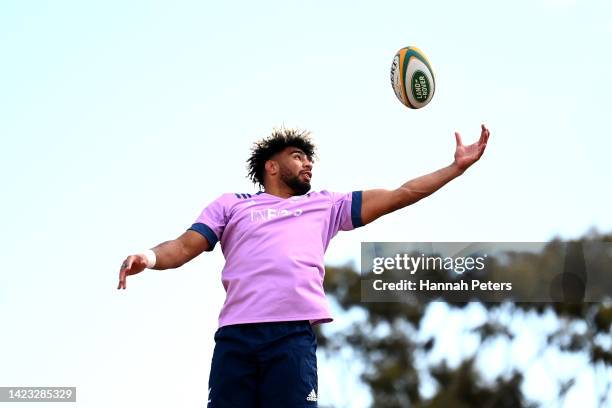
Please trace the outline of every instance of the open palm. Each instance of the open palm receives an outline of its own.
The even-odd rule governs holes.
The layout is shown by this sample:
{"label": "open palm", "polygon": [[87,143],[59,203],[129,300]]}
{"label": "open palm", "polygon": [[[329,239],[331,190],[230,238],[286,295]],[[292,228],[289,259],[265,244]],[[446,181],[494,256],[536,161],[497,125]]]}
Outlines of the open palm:
{"label": "open palm", "polygon": [[483,123],[481,126],[481,134],[480,139],[476,143],[466,146],[462,144],[461,135],[457,132],[455,132],[456,144],[456,149],[454,157],[455,159],[455,164],[460,170],[464,171],[474,163],[480,159],[485,150],[490,133]]}

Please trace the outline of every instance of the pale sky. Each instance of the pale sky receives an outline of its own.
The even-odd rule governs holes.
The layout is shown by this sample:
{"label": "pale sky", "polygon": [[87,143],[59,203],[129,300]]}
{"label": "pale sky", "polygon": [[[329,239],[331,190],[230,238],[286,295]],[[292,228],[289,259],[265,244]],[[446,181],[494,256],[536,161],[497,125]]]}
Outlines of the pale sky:
{"label": "pale sky", "polygon": [[[556,236],[575,238],[592,227],[612,232],[609,154],[612,148],[608,117],[612,90],[612,4],[607,1],[541,0],[505,2],[321,1],[206,2],[202,1],[8,1],[0,3],[0,179],[2,187],[0,302],[1,386],[78,386],[78,407],[204,407],[217,318],[224,296],[220,280],[223,258],[219,248],[174,271],[149,271],[129,279],[126,292],[116,292],[118,266],[126,256],[174,238],[188,228],[206,204],[224,192],[255,192],[246,176],[245,164],[252,141],[267,135],[275,126],[295,126],[311,130],[320,152],[314,168],[313,188],[341,191],[397,186],[412,178],[452,163],[455,129],[467,144],[477,140],[481,122],[492,130],[483,160],[432,197],[353,232],[338,234],[325,255],[329,264],[357,263],[361,241],[544,241]],[[436,95],[427,107],[411,112],[395,98],[388,75],[395,51],[410,44],[419,47],[429,58],[436,76]],[[331,386],[321,383],[320,403],[340,403]],[[331,379],[330,368],[322,365],[319,378]],[[589,396],[576,391],[575,395],[587,404]]]}

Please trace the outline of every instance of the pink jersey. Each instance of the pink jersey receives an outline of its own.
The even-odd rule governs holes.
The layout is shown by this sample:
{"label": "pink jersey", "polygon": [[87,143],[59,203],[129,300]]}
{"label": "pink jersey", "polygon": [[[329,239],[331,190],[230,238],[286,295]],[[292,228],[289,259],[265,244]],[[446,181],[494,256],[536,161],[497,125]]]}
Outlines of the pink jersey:
{"label": "pink jersey", "polygon": [[190,229],[200,233],[207,239],[212,249],[219,240],[226,261],[222,274],[222,282],[227,295],[219,317],[219,327],[233,324],[282,321],[307,320],[314,324],[332,321],[323,287],[324,271],[324,254],[330,241],[340,230],[347,231],[361,226],[361,191],[343,194],[321,191],[285,199],[262,192],[255,194],[224,194],[205,208]]}

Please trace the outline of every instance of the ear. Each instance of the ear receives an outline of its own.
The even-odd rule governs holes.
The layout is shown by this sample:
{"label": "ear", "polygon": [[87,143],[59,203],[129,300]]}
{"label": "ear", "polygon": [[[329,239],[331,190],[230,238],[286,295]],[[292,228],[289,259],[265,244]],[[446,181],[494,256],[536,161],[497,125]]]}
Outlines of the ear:
{"label": "ear", "polygon": [[265,162],[265,172],[270,175],[274,175],[278,173],[279,169],[279,165],[277,161],[271,159]]}

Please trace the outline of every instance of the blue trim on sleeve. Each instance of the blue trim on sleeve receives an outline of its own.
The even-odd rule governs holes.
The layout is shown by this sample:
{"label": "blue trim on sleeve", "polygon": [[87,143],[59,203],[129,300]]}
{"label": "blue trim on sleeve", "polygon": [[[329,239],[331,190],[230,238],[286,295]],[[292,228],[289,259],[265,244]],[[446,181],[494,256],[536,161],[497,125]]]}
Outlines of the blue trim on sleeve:
{"label": "blue trim on sleeve", "polygon": [[192,230],[199,233],[205,237],[209,241],[210,249],[212,250],[218,241],[217,235],[213,232],[211,228],[206,225],[202,223],[195,223],[187,230]]}
{"label": "blue trim on sleeve", "polygon": [[362,206],[362,191],[352,191],[351,213],[351,217],[354,229],[363,226],[361,214]]}

